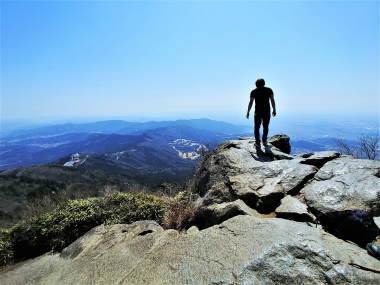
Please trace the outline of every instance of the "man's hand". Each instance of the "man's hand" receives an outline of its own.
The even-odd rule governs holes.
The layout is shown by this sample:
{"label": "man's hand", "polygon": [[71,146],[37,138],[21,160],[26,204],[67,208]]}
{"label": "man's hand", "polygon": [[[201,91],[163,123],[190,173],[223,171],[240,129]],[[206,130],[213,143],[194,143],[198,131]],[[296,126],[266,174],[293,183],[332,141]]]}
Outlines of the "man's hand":
{"label": "man's hand", "polygon": [[273,117],[277,116],[276,115],[276,111],[274,109],[272,113]]}
{"label": "man's hand", "polygon": [[251,91],[250,99],[247,111],[246,118],[249,119],[249,114],[252,107],[253,102],[254,100],[254,96],[253,98],[252,93]]}

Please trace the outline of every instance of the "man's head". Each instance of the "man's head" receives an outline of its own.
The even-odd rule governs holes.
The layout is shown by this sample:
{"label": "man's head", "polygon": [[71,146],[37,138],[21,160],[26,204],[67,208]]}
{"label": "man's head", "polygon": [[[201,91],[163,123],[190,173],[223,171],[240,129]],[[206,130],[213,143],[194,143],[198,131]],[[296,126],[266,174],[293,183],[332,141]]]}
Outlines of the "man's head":
{"label": "man's head", "polygon": [[265,85],[265,80],[263,79],[257,79],[256,82],[256,87],[264,87]]}

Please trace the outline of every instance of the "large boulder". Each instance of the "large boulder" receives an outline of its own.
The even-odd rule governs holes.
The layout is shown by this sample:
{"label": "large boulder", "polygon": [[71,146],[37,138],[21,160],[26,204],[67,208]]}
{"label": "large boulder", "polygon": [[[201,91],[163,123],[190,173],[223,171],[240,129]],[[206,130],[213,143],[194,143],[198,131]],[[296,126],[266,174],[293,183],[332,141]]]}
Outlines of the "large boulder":
{"label": "large boulder", "polygon": [[228,141],[222,144],[206,157],[195,176],[194,187],[194,191],[199,194],[200,198],[199,207],[206,207],[210,205],[242,199],[250,206],[264,213],[272,212],[278,205],[285,194],[294,194],[298,192],[308,180],[312,178],[318,169],[313,166],[300,163],[291,156],[278,150],[274,146],[269,146],[266,150],[256,149],[253,138],[246,138],[244,139]]}
{"label": "large boulder", "polygon": [[318,218],[327,230],[342,238],[351,240],[363,246],[380,234],[380,230],[373,221],[373,217],[380,216],[380,162],[346,157],[342,157],[328,162],[318,171],[313,180],[301,190],[308,206]]}
{"label": "large boulder", "polygon": [[278,205],[285,194],[295,194],[309,179],[313,177],[317,170],[315,167],[301,164],[291,160],[277,160],[254,168],[246,169],[241,168],[238,173],[231,173],[228,177],[229,183],[228,185],[233,193],[248,203],[248,204],[262,212],[270,212]]}
{"label": "large boulder", "polygon": [[290,137],[284,134],[278,134],[273,136],[267,141],[271,144],[277,148],[281,151],[287,154],[290,154],[291,150],[290,139]]}
{"label": "large boulder", "polygon": [[355,159],[343,157],[335,159],[326,163],[316,174],[312,182],[304,187],[302,191],[309,207],[318,213],[327,213],[336,211],[355,210],[361,210],[371,212],[376,216],[380,215],[380,162],[361,159]]}
{"label": "large boulder", "polygon": [[321,230],[300,223],[282,219],[264,219],[246,215],[234,217],[220,224],[201,231],[194,230],[189,233],[170,230],[163,231],[159,226],[150,222],[142,222],[137,228],[135,224],[130,225],[98,226],[76,241],[65,250],[65,254],[48,254],[12,267],[0,273],[0,284],[7,284],[139,284],[293,284],[380,284],[380,274],[354,267],[354,263],[366,268],[379,269],[380,262],[374,258],[367,255],[365,251],[357,246],[343,241]]}

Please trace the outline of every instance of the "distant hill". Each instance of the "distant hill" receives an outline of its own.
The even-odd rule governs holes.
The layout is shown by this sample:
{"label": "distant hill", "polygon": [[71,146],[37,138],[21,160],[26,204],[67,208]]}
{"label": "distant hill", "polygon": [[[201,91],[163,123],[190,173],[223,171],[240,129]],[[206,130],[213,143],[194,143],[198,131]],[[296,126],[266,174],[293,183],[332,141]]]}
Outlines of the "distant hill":
{"label": "distant hill", "polygon": [[110,188],[116,191],[124,191],[132,187],[138,187],[138,182],[125,175],[107,173],[99,169],[94,169],[69,167],[65,167],[58,165],[40,165],[7,170],[0,172],[0,227],[11,224],[27,214],[27,205],[35,199],[41,199],[46,196],[53,197],[60,197],[63,193],[69,197],[85,197],[102,195],[103,192]]}
{"label": "distant hill", "polygon": [[[197,120],[186,120],[155,122],[135,123],[120,121],[108,121],[85,124],[66,124],[33,129],[17,131],[3,138],[0,148],[0,169],[4,169],[48,163],[75,152],[96,154],[113,153],[134,149],[138,152],[133,156],[147,156],[141,152],[147,152],[154,157],[159,157],[154,152],[167,153],[165,159],[173,159],[177,157],[169,154],[170,152],[180,157],[173,147],[172,142],[178,139],[186,139],[198,144],[214,146],[219,142],[230,137],[236,137],[244,131],[245,127],[238,126],[226,123],[204,119]],[[172,161],[174,167],[180,161]]]}
{"label": "distant hill", "polygon": [[[240,127],[225,123],[208,120],[181,121],[165,122],[132,123],[120,121],[110,121],[77,125],[69,124],[17,132],[17,136],[7,137],[3,140],[0,147],[1,167],[4,171],[0,172],[0,223],[6,224],[18,219],[25,214],[25,207],[31,200],[62,193],[67,190],[72,195],[84,195],[97,196],[110,187],[114,190],[121,191],[129,191],[131,185],[146,187],[154,190],[159,185],[165,182],[182,183],[193,174],[196,165],[202,153],[215,146],[221,141],[236,136],[228,132],[243,130]],[[79,153],[78,157],[72,158],[74,153]],[[116,130],[120,133],[109,133]]]}
{"label": "distant hill", "polygon": [[24,139],[30,137],[37,137],[59,135],[71,133],[84,133],[127,134],[132,134],[141,133],[150,130],[165,127],[189,127],[197,129],[220,133],[227,133],[225,134],[238,133],[248,129],[246,126],[240,126],[220,121],[216,121],[208,119],[192,119],[190,120],[160,121],[138,122],[130,122],[119,120],[112,120],[78,124],[69,123],[42,127],[37,128],[16,130],[9,133],[5,136],[5,139],[13,139],[20,138]]}
{"label": "distant hill", "polygon": [[309,141],[303,140],[300,140],[296,141],[292,141],[292,152],[296,153],[311,152],[317,151],[321,151],[325,150],[325,149],[324,145]]}

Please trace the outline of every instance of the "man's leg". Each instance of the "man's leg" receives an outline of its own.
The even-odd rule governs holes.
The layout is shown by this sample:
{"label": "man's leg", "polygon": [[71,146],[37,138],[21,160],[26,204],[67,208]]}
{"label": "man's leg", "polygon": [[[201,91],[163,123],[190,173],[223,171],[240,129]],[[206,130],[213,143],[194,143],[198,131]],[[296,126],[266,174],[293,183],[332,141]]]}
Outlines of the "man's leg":
{"label": "man's leg", "polygon": [[260,115],[256,114],[254,116],[254,132],[256,143],[257,144],[261,143],[260,142],[260,129],[262,118]]}
{"label": "man's leg", "polygon": [[267,143],[267,138],[269,130],[270,114],[270,113],[263,115],[263,134],[262,139],[263,143]]}

